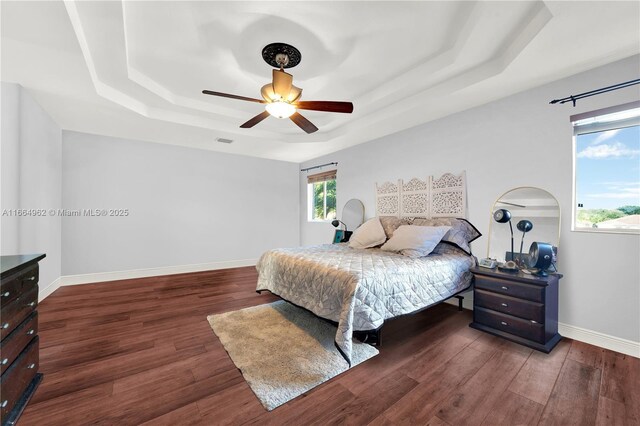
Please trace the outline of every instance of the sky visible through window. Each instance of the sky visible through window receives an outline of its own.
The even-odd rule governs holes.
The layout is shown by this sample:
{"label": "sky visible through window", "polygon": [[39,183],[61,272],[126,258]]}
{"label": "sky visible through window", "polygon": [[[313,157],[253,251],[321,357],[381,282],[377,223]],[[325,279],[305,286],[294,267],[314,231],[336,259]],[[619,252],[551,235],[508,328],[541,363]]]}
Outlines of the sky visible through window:
{"label": "sky visible through window", "polygon": [[584,209],[616,209],[623,206],[640,205],[640,125],[625,128],[609,130],[601,132],[578,135],[576,139],[576,202],[582,204]]}

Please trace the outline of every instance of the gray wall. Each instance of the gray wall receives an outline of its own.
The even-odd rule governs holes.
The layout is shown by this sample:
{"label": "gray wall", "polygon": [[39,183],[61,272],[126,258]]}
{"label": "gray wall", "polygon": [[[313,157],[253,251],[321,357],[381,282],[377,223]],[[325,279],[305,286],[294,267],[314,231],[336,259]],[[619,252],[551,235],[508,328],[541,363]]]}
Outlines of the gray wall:
{"label": "gray wall", "polygon": [[128,217],[63,217],[63,275],[119,271],[235,260],[256,259],[266,250],[276,247],[297,246],[299,242],[298,164],[289,163],[173,146],[63,131],[63,204],[66,209],[130,209]]}
{"label": "gray wall", "polygon": [[[561,237],[559,251],[559,268],[565,276],[560,283],[560,322],[635,341],[640,341],[640,237],[636,235],[592,234],[571,232],[572,178],[572,130],[569,120],[570,115],[640,99],[638,86],[579,101],[577,108],[568,105],[548,105],[549,100],[637,78],[640,57],[636,56],[392,135],[304,163],[308,166],[334,161],[339,161],[337,189],[339,210],[349,198],[359,198],[364,202],[368,217],[375,216],[374,183],[392,179],[406,178],[466,170],[468,183],[469,218],[485,236],[472,245],[479,258],[486,255],[490,210],[496,198],[508,189],[519,186],[536,186],[547,190],[558,198],[562,210]],[[301,240],[304,245],[330,241],[333,228],[327,223],[307,223],[307,199],[305,176],[300,176]]]}
{"label": "gray wall", "polygon": [[[19,208],[19,195],[20,191],[19,182],[19,162],[20,154],[19,150],[20,108],[20,86],[3,82],[1,86],[1,94],[0,151],[0,173],[1,179],[0,184],[1,188],[0,197],[0,210]],[[0,224],[0,253],[4,255],[15,254],[19,249],[19,226],[18,217],[2,215]]]}
{"label": "gray wall", "polygon": [[[20,85],[2,82],[2,109],[1,120],[2,124],[1,155],[2,175],[1,192],[1,209],[61,209],[61,129]],[[46,253],[47,257],[41,262],[40,279],[40,287],[46,287],[61,276],[61,218],[54,215],[40,216],[2,217],[1,242],[2,255],[34,253]]]}

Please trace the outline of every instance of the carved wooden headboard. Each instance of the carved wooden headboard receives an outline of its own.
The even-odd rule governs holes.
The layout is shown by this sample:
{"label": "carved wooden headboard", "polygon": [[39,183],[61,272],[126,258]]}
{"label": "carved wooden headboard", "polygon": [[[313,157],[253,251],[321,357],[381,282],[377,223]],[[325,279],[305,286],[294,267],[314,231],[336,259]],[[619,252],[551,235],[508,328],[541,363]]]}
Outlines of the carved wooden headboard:
{"label": "carved wooden headboard", "polygon": [[464,171],[458,175],[446,173],[436,180],[432,175],[423,180],[414,177],[405,183],[401,178],[395,182],[384,182],[380,184],[376,183],[376,216],[415,217],[433,218],[438,217],[467,217],[466,174]]}

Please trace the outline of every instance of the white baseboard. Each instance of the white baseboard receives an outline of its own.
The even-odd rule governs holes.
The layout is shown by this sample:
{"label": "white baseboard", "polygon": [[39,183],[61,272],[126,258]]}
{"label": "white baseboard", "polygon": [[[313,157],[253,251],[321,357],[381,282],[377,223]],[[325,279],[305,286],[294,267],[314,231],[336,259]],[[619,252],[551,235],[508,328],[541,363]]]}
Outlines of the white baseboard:
{"label": "white baseboard", "polygon": [[51,283],[45,287],[41,286],[39,286],[38,302],[40,302],[50,295],[61,286],[62,279],[61,278],[63,277],[59,277]]}
{"label": "white baseboard", "polygon": [[61,285],[66,286],[111,281],[169,275],[233,268],[251,266],[255,266],[258,259],[247,259],[245,260],[225,261],[197,264],[141,269],[98,273],[71,275],[61,276]]}
{"label": "white baseboard", "polygon": [[602,333],[562,323],[558,323],[558,330],[559,334],[565,337],[583,342],[638,358],[640,358],[640,342],[633,341],[616,337]]}
{"label": "white baseboard", "polygon": [[[635,357],[640,359],[640,342],[637,342],[621,338],[559,322],[558,325],[558,331],[561,336],[586,343],[603,348]],[[463,308],[473,310],[473,292],[463,293],[465,297],[463,301]],[[457,299],[450,299],[445,302],[455,305],[459,304]]]}

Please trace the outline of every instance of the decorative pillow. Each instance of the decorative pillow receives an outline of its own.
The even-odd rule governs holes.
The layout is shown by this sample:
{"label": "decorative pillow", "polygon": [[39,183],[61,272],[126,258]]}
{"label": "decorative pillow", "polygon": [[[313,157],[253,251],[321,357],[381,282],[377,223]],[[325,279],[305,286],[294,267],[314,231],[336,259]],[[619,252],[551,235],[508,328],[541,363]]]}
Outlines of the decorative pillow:
{"label": "decorative pillow", "polygon": [[395,230],[392,238],[387,241],[380,249],[387,251],[399,252],[410,257],[422,257],[426,256],[433,251],[433,250],[443,237],[451,228],[450,226],[438,226],[432,227],[422,226],[402,225]]}
{"label": "decorative pillow", "polygon": [[349,246],[353,248],[362,249],[378,246],[386,241],[386,235],[384,230],[378,217],[373,218],[368,220],[354,231],[349,240]]}
{"label": "decorative pillow", "polygon": [[406,219],[402,219],[392,216],[381,216],[379,218],[382,226],[386,235],[387,239],[390,239],[393,235],[394,231],[401,225],[409,225],[410,221]]}
{"label": "decorative pillow", "polygon": [[451,230],[443,237],[442,242],[453,245],[461,249],[467,254],[471,255],[470,243],[478,238],[482,235],[472,224],[465,219],[457,218],[434,218],[430,219],[414,219],[412,224],[416,226],[450,226]]}

